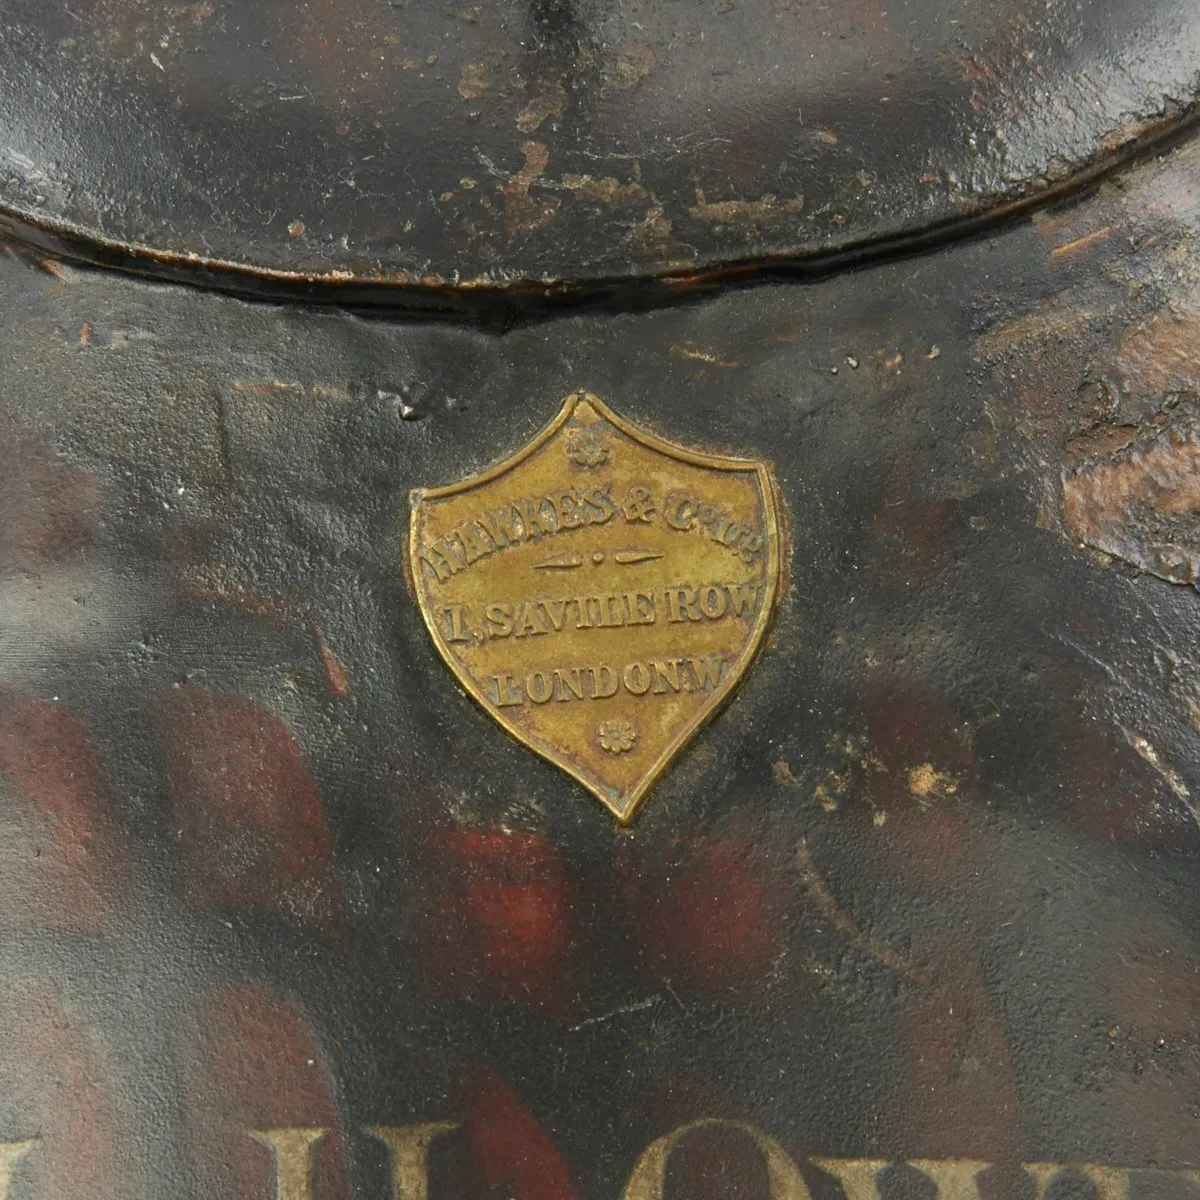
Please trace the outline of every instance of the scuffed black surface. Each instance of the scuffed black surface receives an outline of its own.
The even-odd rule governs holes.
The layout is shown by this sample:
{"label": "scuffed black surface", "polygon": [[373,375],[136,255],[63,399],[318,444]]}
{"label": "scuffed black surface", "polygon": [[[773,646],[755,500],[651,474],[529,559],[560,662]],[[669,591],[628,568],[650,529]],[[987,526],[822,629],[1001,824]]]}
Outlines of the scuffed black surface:
{"label": "scuffed black surface", "polygon": [[134,2],[130,0],[4,0],[0,10],[0,198],[8,215],[94,243],[95,255],[140,248],[144,266],[164,257],[186,267],[201,260],[308,279],[354,279],[439,287],[461,282],[568,281],[698,270],[735,261],[826,253],[960,219],[1033,195],[1182,118],[1197,97],[1200,15],[1192,0],[926,0],[884,5],[868,0],[827,5],[795,0],[674,0],[670,3],[428,4],[412,0]]}
{"label": "scuffed black surface", "polygon": [[[1196,370],[1184,314],[1196,312],[1196,148],[1124,179],[1089,204],[980,242],[810,286],[765,287],[663,312],[569,318],[504,335],[263,304],[66,268],[49,275],[13,258],[0,263],[0,410],[11,446],[37,446],[94,513],[95,531],[76,548],[10,540],[0,579],[0,688],[78,713],[94,730],[138,889],[113,928],[89,938],[45,930],[0,887],[10,979],[58,988],[115,1064],[133,1105],[125,1157],[140,1172],[124,1195],[193,1195],[185,1101],[196,1089],[177,1042],[206,992],[231,985],[277,990],[311,1022],[334,1083],[352,1177],[365,1195],[386,1194],[377,1147],[354,1130],[366,1123],[460,1118],[481,1071],[501,1077],[561,1150],[582,1196],[616,1197],[642,1147],[681,1119],[710,1112],[761,1124],[795,1154],[972,1157],[1194,1166],[1194,1097],[1199,1086],[1196,700],[1200,617],[1195,592],[1082,553],[1062,529],[1057,497],[1069,439],[1110,380],[1117,424],[1175,418]],[[770,644],[733,705],[673,767],[627,834],[566,777],[507,739],[459,690],[432,651],[400,570],[407,490],[473,473],[527,440],[578,387],[677,441],[773,459],[791,527],[790,581]],[[211,902],[180,885],[181,837],[170,821],[155,713],[175,689],[244,697],[284,720],[312,773],[332,831],[337,920],[281,908]],[[464,828],[539,837],[563,863],[580,969],[534,985],[562,994],[554,1003],[488,996],[487,963],[452,997],[426,987],[447,947],[422,934],[421,905],[452,875],[427,847]],[[690,961],[654,953],[665,911],[630,897],[667,884],[704,846],[741,847],[747,881],[773,896],[764,927],[776,953],[757,973],[693,977]],[[47,470],[3,493],[14,540],[61,478]],[[1159,381],[1135,352],[1144,324],[1157,316],[1185,347]],[[832,922],[796,864],[801,840],[862,937]],[[312,635],[316,625],[345,670],[348,690],[332,687]],[[22,1078],[24,1044],[2,1039],[8,1078]],[[947,783],[922,794],[909,773],[927,762]],[[912,968],[897,971],[872,946],[887,946]],[[16,1002],[0,1009],[0,1029],[17,1028]],[[465,1194],[437,1174],[435,1196]],[[454,1141],[437,1170],[467,1153]]]}

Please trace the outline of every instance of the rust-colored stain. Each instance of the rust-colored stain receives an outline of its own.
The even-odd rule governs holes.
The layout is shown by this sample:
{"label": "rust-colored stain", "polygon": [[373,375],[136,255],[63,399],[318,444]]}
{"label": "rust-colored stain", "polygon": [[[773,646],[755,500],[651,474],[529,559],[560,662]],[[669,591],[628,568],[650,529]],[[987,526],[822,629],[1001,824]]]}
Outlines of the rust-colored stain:
{"label": "rust-colored stain", "polygon": [[1064,244],[1055,247],[1050,253],[1051,259],[1060,259],[1072,256],[1084,250],[1095,243],[1109,237],[1114,231],[1113,225],[1109,225],[1090,232]]}
{"label": "rust-colored stain", "polygon": [[1078,464],[1091,457],[1114,454],[1131,445],[1139,437],[1140,429],[1137,425],[1100,423],[1076,434],[1069,436],[1066,443],[1069,456],[1074,463]]}
{"label": "rust-colored stain", "polygon": [[1200,508],[1200,436],[1192,429],[1170,428],[1146,444],[1122,451],[1116,461],[1067,474],[1062,481],[1063,515],[1069,533],[1077,542],[1115,557],[1172,583],[1195,584],[1200,568],[1200,548],[1189,520]]}
{"label": "rust-colored stain", "polygon": [[1165,309],[1130,329],[1123,338],[1117,354],[1117,366],[1128,389],[1147,395],[1160,397],[1172,392],[1185,391],[1200,392],[1200,311],[1185,308],[1181,311]]}
{"label": "rust-colored stain", "polygon": [[315,641],[324,667],[331,692],[335,695],[343,698],[349,696],[352,690],[348,674],[330,648],[320,626],[314,626]]}
{"label": "rust-colored stain", "polygon": [[1090,325],[1106,316],[1104,310],[1094,306],[1089,297],[1068,289],[1030,312],[995,325],[976,340],[974,348],[977,357],[987,360],[1016,350],[1029,350],[1081,335]]}

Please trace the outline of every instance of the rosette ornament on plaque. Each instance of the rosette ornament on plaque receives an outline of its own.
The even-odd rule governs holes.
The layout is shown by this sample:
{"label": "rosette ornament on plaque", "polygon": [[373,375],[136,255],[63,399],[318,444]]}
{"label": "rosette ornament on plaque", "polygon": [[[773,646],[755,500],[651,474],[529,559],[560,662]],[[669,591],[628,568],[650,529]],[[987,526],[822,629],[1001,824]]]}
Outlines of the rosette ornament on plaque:
{"label": "rosette ornament on plaque", "polygon": [[709,455],[666,442],[620,419],[593,395],[572,394],[551,424],[522,449],[484,473],[444,487],[413,491],[409,563],[419,604],[435,645],[468,692],[514,737],[581,781],[623,822],[629,821],[667,766],[742,681],[764,639],[780,583],[779,525],[773,480],[768,463]]}

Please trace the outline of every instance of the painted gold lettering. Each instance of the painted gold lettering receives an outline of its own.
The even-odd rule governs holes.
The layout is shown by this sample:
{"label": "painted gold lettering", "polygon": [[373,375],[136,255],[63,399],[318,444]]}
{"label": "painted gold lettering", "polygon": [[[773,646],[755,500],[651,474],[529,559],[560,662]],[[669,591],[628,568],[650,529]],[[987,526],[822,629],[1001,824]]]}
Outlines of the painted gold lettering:
{"label": "painted gold lettering", "polygon": [[870,1159],[831,1159],[815,1158],[810,1160],[815,1166],[833,1176],[839,1183],[845,1195],[845,1200],[881,1200],[877,1184],[877,1174],[889,1165],[888,1160]]}
{"label": "painted gold lettering", "polygon": [[249,1136],[272,1152],[275,1162],[276,1200],[312,1200],[312,1188],[311,1184],[313,1147],[330,1132],[328,1128],[314,1127],[296,1127],[249,1131]]}
{"label": "painted gold lettering", "polygon": [[458,1128],[457,1123],[439,1122],[434,1123],[400,1126],[368,1126],[365,1131],[387,1145],[391,1162],[392,1200],[428,1200],[428,1159],[430,1146],[437,1137]]}
{"label": "painted gold lettering", "polygon": [[24,1140],[0,1142],[0,1200],[10,1200],[12,1188],[13,1173],[19,1161],[39,1143],[40,1139],[34,1138]]}
{"label": "painted gold lettering", "polygon": [[987,1161],[971,1160],[910,1160],[908,1164],[923,1174],[934,1183],[936,1200],[978,1200],[980,1194],[977,1176],[991,1165]]}
{"label": "painted gold lettering", "polygon": [[797,1165],[773,1138],[751,1125],[739,1121],[716,1119],[702,1119],[680,1127],[671,1133],[651,1143],[638,1161],[622,1194],[622,1200],[663,1200],[668,1162],[672,1153],[682,1138],[693,1130],[705,1128],[721,1128],[739,1130],[752,1140],[762,1155],[766,1169],[770,1200],[811,1200],[811,1194]]}
{"label": "painted gold lettering", "polygon": [[[1076,1165],[1075,1169],[1093,1184],[1096,1200],[1128,1200],[1132,1170],[1085,1163]],[[1059,1174],[1072,1168],[1065,1164],[1045,1163],[1025,1163],[1022,1169],[1033,1178],[1035,1185],[1034,1200],[1045,1200],[1051,1185]],[[1200,1180],[1200,1173],[1192,1171],[1177,1173],[1194,1181]],[[1161,1172],[1173,1176],[1176,1172]]]}

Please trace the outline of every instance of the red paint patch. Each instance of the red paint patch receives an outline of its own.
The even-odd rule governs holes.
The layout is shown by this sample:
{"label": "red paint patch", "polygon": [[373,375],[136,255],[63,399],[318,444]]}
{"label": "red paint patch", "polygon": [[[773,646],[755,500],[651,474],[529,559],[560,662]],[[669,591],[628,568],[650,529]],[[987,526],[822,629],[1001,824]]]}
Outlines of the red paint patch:
{"label": "red paint patch", "polygon": [[436,833],[431,842],[423,959],[428,983],[438,991],[482,992],[502,1002],[529,1004],[562,1013],[569,1003],[574,975],[573,917],[569,887],[558,852],[540,836],[486,829]]}
{"label": "red paint patch", "polygon": [[1190,1040],[1200,1037],[1200,961],[1188,952],[1188,948],[1174,931],[1157,922],[1156,925],[1110,930],[1111,942],[1103,977],[1103,1019],[1109,1019],[1124,1034],[1140,1034],[1145,1040],[1186,1038]]}
{"label": "red paint patch", "polygon": [[961,797],[973,787],[975,762],[968,727],[944,701],[921,690],[897,685],[876,687],[869,692],[862,708],[868,731],[865,774],[877,820],[884,821],[878,828],[878,841],[892,850],[906,875],[918,870],[931,881],[957,875],[978,834],[961,811]]}
{"label": "red paint patch", "polygon": [[900,569],[907,574],[914,574],[924,570],[931,564],[949,529],[947,502],[922,503],[914,500],[912,484],[907,480],[903,485],[886,493],[882,504],[872,524],[872,534],[888,543],[887,562],[892,568],[903,562]]}
{"label": "red paint patch", "polygon": [[479,1200],[579,1200],[580,1194],[573,1183],[566,1162],[535,1117],[523,1104],[514,1089],[490,1069],[480,1066],[463,1073],[460,1089],[462,1110],[466,1113],[464,1127]]}
{"label": "red paint patch", "polygon": [[746,1133],[728,1127],[708,1126],[686,1133],[676,1145],[667,1163],[665,1195],[697,1200],[770,1200],[771,1194],[765,1159],[761,1150]]}
{"label": "red paint patch", "polygon": [[128,850],[111,824],[112,799],[90,732],[75,714],[63,706],[4,691],[0,696],[0,779],[12,799],[6,807],[12,822],[0,844],[0,920],[96,932],[124,901],[129,879]]}
{"label": "red paint patch", "polygon": [[0,511],[5,515],[0,525],[0,563],[7,562],[29,569],[64,560],[84,550],[93,540],[100,491],[90,473],[55,459],[41,447],[6,438],[0,445]]}
{"label": "red paint patch", "polygon": [[901,1101],[896,1107],[904,1116],[903,1142],[908,1157],[977,1158],[1001,1163],[1018,1161],[1020,1109],[1009,1049],[985,988],[982,976],[970,946],[954,943],[929,965],[934,984],[916,999],[901,1029],[908,1051]]}
{"label": "red paint patch", "polygon": [[1180,806],[1161,780],[1117,731],[1090,723],[1076,725],[1062,734],[1062,744],[1069,749],[1075,767],[1068,781],[1066,807],[1069,817],[1088,835],[1099,840],[1156,848],[1195,841],[1192,822],[1175,816]]}
{"label": "red paint patch", "polygon": [[639,932],[650,967],[673,983],[715,991],[749,989],[764,979],[783,946],[782,901],[774,866],[755,843],[735,836],[716,841],[693,841],[678,847],[670,859],[651,863],[630,858],[623,861],[624,890],[631,922]]}
{"label": "red paint patch", "polygon": [[147,1181],[137,1179],[137,1141],[128,1113],[121,1109],[115,1070],[118,1065],[96,1032],[86,1026],[58,993],[48,987],[22,987],[9,978],[0,994],[0,1101],[4,1117],[4,1137],[14,1139],[40,1138],[16,1170],[22,1185],[14,1194],[42,1197],[87,1195],[95,1200],[123,1200],[148,1193]]}
{"label": "red paint patch", "polygon": [[295,1127],[326,1127],[333,1131],[312,1148],[314,1200],[346,1200],[350,1192],[327,1059],[303,1015],[284,998],[264,988],[241,986],[215,992],[202,1001],[193,1035],[180,1048],[189,1084],[180,1091],[185,1099],[196,1180],[195,1195],[236,1197],[240,1200],[275,1200],[274,1158],[270,1150],[249,1137],[248,1131]]}
{"label": "red paint patch", "polygon": [[312,778],[291,732],[278,716],[244,697],[213,693],[195,686],[184,686],[160,696],[154,716],[165,754],[172,830],[178,835],[184,888],[188,903],[198,907],[233,905],[279,909],[291,915],[315,921],[330,921],[339,909],[332,867],[332,846],[324,812]]}

